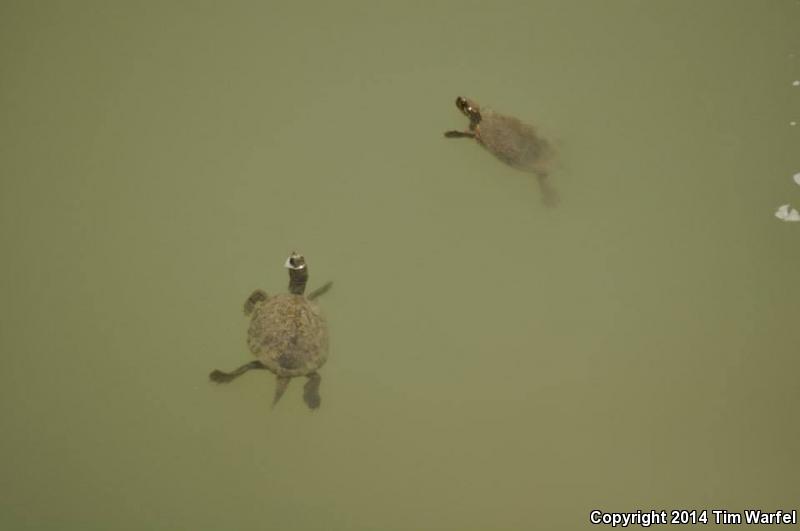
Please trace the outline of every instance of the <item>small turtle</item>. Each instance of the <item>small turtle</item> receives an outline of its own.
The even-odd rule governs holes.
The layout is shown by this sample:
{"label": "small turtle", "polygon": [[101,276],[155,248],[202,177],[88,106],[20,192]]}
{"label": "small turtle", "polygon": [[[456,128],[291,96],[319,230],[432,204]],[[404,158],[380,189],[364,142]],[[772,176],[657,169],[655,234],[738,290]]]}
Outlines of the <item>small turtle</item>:
{"label": "small turtle", "polygon": [[552,206],[558,202],[557,195],[548,183],[549,167],[553,157],[553,151],[548,141],[537,134],[534,128],[513,117],[497,113],[487,109],[482,110],[476,102],[464,97],[457,97],[456,106],[470,121],[468,130],[464,131],[451,130],[444,133],[446,138],[472,138],[503,162],[513,167],[536,175],[545,204]]}
{"label": "small turtle", "polygon": [[285,262],[285,267],[289,269],[289,293],[269,296],[262,290],[255,290],[244,303],[244,313],[251,318],[247,340],[250,351],[256,356],[257,360],[245,364],[230,373],[215,370],[208,375],[212,381],[226,384],[251,369],[268,369],[277,376],[277,385],[273,401],[273,406],[278,402],[293,377],[306,376],[308,379],[304,387],[304,401],[311,410],[317,409],[321,403],[319,392],[321,378],[316,371],[326,362],[328,351],[328,332],[327,325],[314,299],[328,291],[333,284],[329,282],[306,296],[304,292],[308,278],[308,269],[303,256],[293,252]]}

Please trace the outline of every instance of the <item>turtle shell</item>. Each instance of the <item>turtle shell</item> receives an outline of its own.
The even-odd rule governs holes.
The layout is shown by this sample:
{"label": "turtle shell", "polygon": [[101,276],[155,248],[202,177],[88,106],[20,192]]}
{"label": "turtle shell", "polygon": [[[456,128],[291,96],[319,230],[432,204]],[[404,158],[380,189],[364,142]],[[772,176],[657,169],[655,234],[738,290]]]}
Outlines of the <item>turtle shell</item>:
{"label": "turtle shell", "polygon": [[482,112],[482,118],[475,128],[477,140],[489,151],[499,159],[509,165],[522,170],[532,172],[539,176],[545,177],[548,172],[548,165],[552,157],[552,149],[547,141],[536,133],[534,128],[513,117],[500,114],[487,110]]}
{"label": "turtle shell", "polygon": [[317,305],[303,295],[289,294],[281,294],[270,297],[256,305],[253,311],[247,340],[250,351],[270,370],[279,376],[302,376],[313,372],[322,366],[328,358],[328,332],[327,325]]}

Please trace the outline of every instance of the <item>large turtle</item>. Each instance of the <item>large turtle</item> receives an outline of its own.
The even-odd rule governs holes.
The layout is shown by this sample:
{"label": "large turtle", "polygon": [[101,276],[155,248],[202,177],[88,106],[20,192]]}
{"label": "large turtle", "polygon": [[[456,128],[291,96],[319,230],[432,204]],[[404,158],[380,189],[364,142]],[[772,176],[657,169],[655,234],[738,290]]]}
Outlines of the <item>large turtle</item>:
{"label": "large turtle", "polygon": [[314,299],[329,290],[333,283],[329,282],[306,296],[304,292],[308,278],[308,269],[303,256],[293,252],[285,262],[285,267],[289,269],[289,293],[269,296],[262,290],[255,290],[244,303],[244,314],[251,317],[247,340],[250,351],[256,356],[257,360],[245,364],[231,372],[215,370],[208,375],[213,382],[228,383],[251,369],[268,369],[277,376],[277,383],[272,406],[278,402],[292,377],[307,376],[303,397],[309,409],[317,409],[321,403],[319,392],[321,378],[316,371],[327,361],[328,349],[328,331],[326,323]]}
{"label": "large turtle", "polygon": [[513,117],[494,112],[488,109],[481,109],[477,103],[467,98],[459,96],[456,100],[456,106],[470,121],[468,130],[464,131],[451,130],[444,133],[446,138],[472,138],[503,162],[517,169],[532,173],[537,177],[542,195],[543,203],[552,206],[558,202],[557,193],[549,186],[548,177],[553,156],[553,150],[548,141],[539,135],[534,128]]}

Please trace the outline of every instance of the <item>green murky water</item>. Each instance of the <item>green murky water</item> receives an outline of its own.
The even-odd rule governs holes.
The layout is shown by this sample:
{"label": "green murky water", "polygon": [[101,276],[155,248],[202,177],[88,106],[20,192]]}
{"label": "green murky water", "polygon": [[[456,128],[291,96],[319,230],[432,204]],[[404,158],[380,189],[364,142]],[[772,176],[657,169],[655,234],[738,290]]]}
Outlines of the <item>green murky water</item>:
{"label": "green murky water", "polygon": [[[798,509],[800,226],[772,216],[781,203],[800,204],[798,142],[800,55],[797,1],[591,1],[494,3],[452,2],[297,4],[182,2],[4,2],[0,8],[0,313],[0,528],[48,530],[377,530],[589,529],[589,510],[624,511],[683,508]],[[224,388],[206,381],[211,368],[230,369],[248,360],[241,304],[252,289],[286,290],[284,259],[295,248],[309,259],[312,287],[332,279],[336,286],[322,300],[332,331],[331,359],[321,372],[323,405],[317,414],[305,409],[297,380],[273,411],[271,374],[251,374]],[[468,140],[446,140],[441,132],[467,125],[452,102],[460,94],[536,124],[560,149],[554,182],[563,200],[556,210],[542,207],[534,179],[501,164]]]}

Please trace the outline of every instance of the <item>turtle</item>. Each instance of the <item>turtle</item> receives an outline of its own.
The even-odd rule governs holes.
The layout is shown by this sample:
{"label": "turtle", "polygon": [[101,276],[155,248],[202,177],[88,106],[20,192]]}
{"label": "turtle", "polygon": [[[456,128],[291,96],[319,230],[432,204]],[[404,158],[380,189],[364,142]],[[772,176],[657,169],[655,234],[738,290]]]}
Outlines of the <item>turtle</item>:
{"label": "turtle", "polygon": [[267,369],[277,376],[277,384],[272,403],[273,408],[283,395],[292,377],[306,377],[303,396],[305,404],[312,410],[319,408],[321,401],[319,390],[321,378],[317,371],[325,364],[328,354],[328,325],[314,300],[332,288],[332,282],[328,282],[308,295],[304,294],[308,278],[308,269],[304,256],[292,251],[284,265],[289,271],[289,293],[268,296],[263,290],[257,289],[244,302],[244,314],[251,318],[246,341],[250,351],[258,359],[245,364],[230,372],[215,370],[209,374],[210,380],[217,383],[228,383],[251,369]]}
{"label": "turtle", "polygon": [[534,174],[538,180],[543,202],[550,207],[558,203],[557,195],[550,185],[548,179],[554,152],[549,142],[537,133],[534,128],[514,117],[498,113],[488,109],[483,109],[473,100],[459,96],[455,102],[457,107],[470,121],[468,129],[464,131],[451,130],[444,133],[446,138],[470,138],[474,139],[496,157],[511,167]]}

